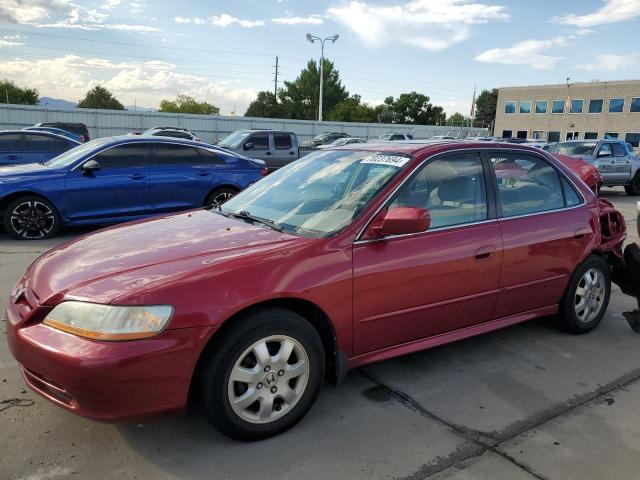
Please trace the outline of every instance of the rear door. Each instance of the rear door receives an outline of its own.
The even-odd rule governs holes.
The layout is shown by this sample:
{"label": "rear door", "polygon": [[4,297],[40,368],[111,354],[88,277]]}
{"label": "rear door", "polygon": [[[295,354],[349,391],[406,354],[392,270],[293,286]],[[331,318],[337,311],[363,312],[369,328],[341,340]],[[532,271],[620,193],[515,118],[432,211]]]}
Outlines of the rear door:
{"label": "rear door", "polygon": [[[607,183],[617,183],[622,184],[629,181],[631,174],[631,161],[627,154],[626,150],[623,144],[616,142],[604,142],[600,144],[597,156],[600,165],[599,169]],[[603,152],[605,155],[601,156]]]}
{"label": "rear door", "polygon": [[202,157],[194,146],[176,143],[155,143],[152,147],[150,174],[150,195],[151,207],[154,212],[165,212],[176,211],[203,206],[206,196],[214,182],[216,175],[215,164],[211,161]]}
{"label": "rear door", "polygon": [[271,165],[270,170],[274,170],[286,165],[297,158],[297,153],[292,135],[289,133],[281,132],[283,133],[273,133],[274,153],[274,158]]}
{"label": "rear door", "polygon": [[580,196],[563,175],[547,160],[529,152],[487,152],[487,156],[493,166],[497,191],[499,223],[503,241],[504,252],[500,291],[495,313],[496,318],[528,313],[539,309],[554,309],[559,303],[571,275],[592,244],[594,235],[591,225],[591,215]]}
{"label": "rear door", "polygon": [[124,220],[151,214],[149,191],[148,143],[133,142],[128,144],[113,146],[90,158],[100,163],[100,169],[92,172],[84,172],[80,165],[67,174],[63,211],[63,215],[71,221],[88,221],[117,219]]}
{"label": "rear door", "polygon": [[4,133],[0,132],[0,165],[8,165],[22,163],[22,154],[21,150],[22,144],[22,135],[19,133]]}

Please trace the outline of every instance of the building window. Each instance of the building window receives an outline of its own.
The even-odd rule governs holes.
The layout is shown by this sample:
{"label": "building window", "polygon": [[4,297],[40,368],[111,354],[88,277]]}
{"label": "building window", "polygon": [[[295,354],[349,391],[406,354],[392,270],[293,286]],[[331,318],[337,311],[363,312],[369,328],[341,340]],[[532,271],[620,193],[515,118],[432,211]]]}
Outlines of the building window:
{"label": "building window", "polygon": [[543,131],[535,131],[535,129],[532,133],[532,138],[538,140],[544,140],[545,134],[545,132]]}
{"label": "building window", "polygon": [[631,145],[635,148],[639,148],[640,146],[640,133],[627,133],[625,139],[626,143],[632,144]]}
{"label": "building window", "polygon": [[502,138],[512,138],[512,131],[510,130],[503,130],[502,134]]}
{"label": "building window", "polygon": [[605,132],[604,137],[606,139],[618,139],[619,135],[619,133],[615,132]]}
{"label": "building window", "polygon": [[609,102],[609,113],[622,113],[624,110],[624,98],[611,98]]}
{"label": "building window", "polygon": [[552,113],[555,114],[560,114],[564,113],[564,100],[553,100],[552,107]]}
{"label": "building window", "polygon": [[517,138],[520,139],[527,139],[528,131],[517,131]]}
{"label": "building window", "polygon": [[588,113],[601,113],[603,108],[603,99],[591,99],[589,102],[589,106]]}
{"label": "building window", "polygon": [[583,107],[584,101],[580,99],[573,99],[575,100],[571,100],[571,102],[570,113],[575,114],[581,114],[583,111]]}
{"label": "building window", "polygon": [[598,138],[598,132],[585,132],[584,139],[587,140],[594,140]]}
{"label": "building window", "polygon": [[636,113],[640,112],[640,97],[634,97],[631,99],[631,103],[630,112],[635,113]]}
{"label": "building window", "polygon": [[519,112],[522,114],[527,114],[531,113],[531,101],[520,101],[520,108]]}
{"label": "building window", "polygon": [[516,102],[514,101],[508,101],[506,102],[505,103],[505,113],[509,114],[510,113],[515,113],[516,109]]}
{"label": "building window", "polygon": [[558,131],[550,131],[548,135],[548,142],[559,142],[560,140],[560,132]]}
{"label": "building window", "polygon": [[567,132],[566,135],[566,139],[567,141],[574,140],[578,140],[579,138],[579,132]]}
{"label": "building window", "polygon": [[545,114],[547,113],[548,103],[546,100],[537,100],[535,104],[535,113],[538,114]]}

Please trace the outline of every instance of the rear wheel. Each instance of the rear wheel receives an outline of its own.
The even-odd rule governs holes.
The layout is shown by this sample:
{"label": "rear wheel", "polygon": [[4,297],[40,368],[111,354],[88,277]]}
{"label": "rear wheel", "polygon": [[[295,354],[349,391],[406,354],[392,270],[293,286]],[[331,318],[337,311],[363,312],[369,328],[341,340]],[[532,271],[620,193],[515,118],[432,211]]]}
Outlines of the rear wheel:
{"label": "rear wheel", "polygon": [[230,187],[223,187],[218,189],[217,189],[210,193],[205,201],[205,207],[214,208],[218,208],[227,201],[237,194],[237,190]]}
{"label": "rear wheel", "polygon": [[602,258],[593,255],[588,258],[575,270],[560,306],[559,319],[560,327],[566,331],[577,334],[586,333],[596,328],[604,316],[609,300],[611,285],[608,266]]}
{"label": "rear wheel", "polygon": [[200,382],[204,408],[208,418],[219,431],[232,438],[247,441],[263,439],[283,432],[295,425],[308,411],[317,397],[324,374],[324,352],[321,340],[313,327],[302,317],[291,311],[279,308],[271,308],[254,312],[240,320],[204,361]]}
{"label": "rear wheel", "polygon": [[49,201],[37,196],[25,196],[15,200],[8,205],[5,211],[3,219],[3,225],[8,234],[16,239],[23,240],[33,240],[50,238],[56,235],[60,228],[60,220],[59,215],[56,209]]}
{"label": "rear wheel", "polygon": [[638,172],[633,178],[630,183],[629,185],[625,186],[625,192],[630,196],[640,196],[640,172]]}

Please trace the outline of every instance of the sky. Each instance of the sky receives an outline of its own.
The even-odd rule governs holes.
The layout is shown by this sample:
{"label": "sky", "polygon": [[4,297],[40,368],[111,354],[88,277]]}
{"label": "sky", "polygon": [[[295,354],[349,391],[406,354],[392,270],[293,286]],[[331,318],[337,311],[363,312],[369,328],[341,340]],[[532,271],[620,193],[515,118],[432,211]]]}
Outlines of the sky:
{"label": "sky", "polygon": [[433,103],[443,106],[449,115],[459,111],[468,116],[474,91],[505,86],[564,83],[567,77],[574,81],[639,79],[640,75],[640,0],[528,0],[207,0],[171,1],[131,0],[0,0],[0,76],[23,86],[37,88],[41,95],[78,102],[89,88],[99,84],[111,90],[123,104],[157,108],[160,100],[186,94],[219,106],[222,114],[242,115],[259,90],[274,90],[275,57],[279,57],[279,81],[295,79],[308,60],[320,58],[320,46],[306,41],[307,32],[324,38],[338,33],[338,41],[325,44],[325,55],[334,62],[348,91],[375,106],[388,96],[413,91],[428,95]]}

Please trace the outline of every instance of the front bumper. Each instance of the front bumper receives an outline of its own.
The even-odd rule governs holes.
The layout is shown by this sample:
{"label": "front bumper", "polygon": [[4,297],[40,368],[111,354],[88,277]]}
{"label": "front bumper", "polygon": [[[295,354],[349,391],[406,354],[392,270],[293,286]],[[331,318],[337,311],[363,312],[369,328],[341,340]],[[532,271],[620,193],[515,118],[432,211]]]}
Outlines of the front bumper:
{"label": "front bumper", "polygon": [[125,421],[179,411],[186,407],[191,380],[200,353],[216,327],[202,327],[173,330],[166,330],[156,337],[137,341],[109,342],[89,340],[51,328],[41,323],[42,314],[37,306],[26,318],[19,305],[15,305],[10,298],[6,311],[9,346],[13,355],[20,364],[25,381],[32,390],[58,405],[81,416],[103,421]]}

